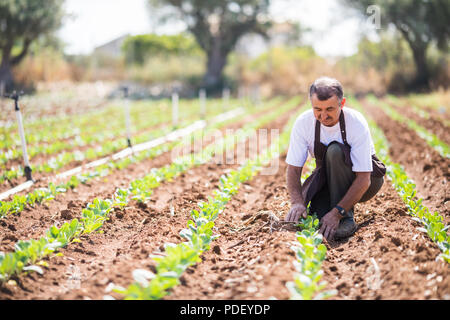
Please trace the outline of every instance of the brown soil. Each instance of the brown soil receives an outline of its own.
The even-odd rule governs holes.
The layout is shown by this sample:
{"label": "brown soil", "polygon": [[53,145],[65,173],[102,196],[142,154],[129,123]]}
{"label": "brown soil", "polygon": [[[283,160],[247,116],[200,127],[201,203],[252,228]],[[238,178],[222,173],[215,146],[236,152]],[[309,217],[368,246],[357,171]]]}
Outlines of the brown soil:
{"label": "brown soil", "polygon": [[288,299],[290,295],[284,283],[293,280],[295,269],[293,265],[295,258],[294,251],[290,249],[291,245],[296,242],[295,229],[281,222],[288,211],[290,205],[289,198],[285,184],[285,157],[279,157],[280,166],[275,175],[259,175],[248,183],[243,185],[237,195],[231,200],[226,209],[216,220],[216,233],[221,236],[213,243],[212,248],[203,255],[203,262],[187,271],[180,286],[176,287],[167,299],[266,299],[273,297],[280,299]]}
{"label": "brown soil", "polygon": [[[285,185],[285,157],[280,160],[280,169],[275,176],[258,176],[241,190],[231,203],[229,208],[218,219],[216,223],[220,237],[216,241],[211,250],[204,254],[203,262],[183,276],[182,285],[178,286],[167,299],[268,299],[272,297],[279,299],[289,299],[290,295],[284,283],[294,280],[295,270],[292,263],[295,259],[294,252],[290,249],[291,243],[296,241],[294,230],[288,230],[276,220],[282,220],[289,210],[289,198]],[[328,282],[328,289],[336,289],[339,293],[332,299],[450,299],[450,281],[448,263],[434,261],[440,251],[430,240],[415,229],[419,224],[415,222],[407,215],[405,206],[390,185],[386,183],[377,196],[366,203],[357,205],[355,218],[359,228],[354,235],[345,241],[338,242],[334,241],[326,242],[328,250],[327,259],[323,262],[324,280]],[[374,277],[372,257],[380,270],[379,278]]]}
{"label": "brown soil", "polygon": [[[18,277],[17,285],[5,284],[0,287],[0,299],[102,299],[105,293],[120,298],[117,294],[105,291],[110,283],[127,287],[132,281],[132,270],[140,268],[155,271],[155,263],[148,255],[163,250],[164,243],[184,241],[178,234],[185,227],[191,211],[218,186],[220,175],[237,166],[209,164],[190,170],[170,183],[166,183],[156,189],[151,202],[144,206],[133,204],[121,211],[115,210],[103,228],[104,233],[95,233],[82,238],[83,243],[75,243],[62,250],[63,256],[49,258],[49,266],[42,276],[35,273]],[[165,299],[267,299],[271,297],[287,300],[290,295],[284,283],[294,280],[294,253],[289,247],[296,241],[295,230],[281,222],[289,209],[289,199],[285,182],[285,156],[279,158],[279,169],[273,175],[258,175],[251,181],[242,185],[239,192],[227,205],[225,210],[216,220],[215,233],[221,236],[212,243],[211,249],[203,254],[202,262],[188,269],[181,278],[181,283]],[[339,294],[332,299],[450,299],[450,281],[448,264],[435,259],[441,251],[426,235],[415,229],[421,225],[406,214],[407,209],[388,181],[371,201],[355,206],[355,219],[359,227],[355,234],[347,240],[325,242],[328,248],[327,259],[323,262],[324,280],[328,282],[327,289],[337,289]],[[392,145],[398,148],[400,133],[389,129],[397,126],[379,112],[370,112],[379,116],[379,125],[386,124],[383,128]],[[416,155],[420,167],[424,148],[409,141],[407,151]],[[430,163],[441,163],[443,159],[426,149]],[[437,207],[442,199],[429,196],[428,203]],[[421,193],[434,195],[430,189],[417,185]],[[432,178],[441,180],[444,174],[438,171],[430,171],[437,175]],[[112,185],[119,185],[121,181],[119,177],[109,180]],[[269,126],[280,128],[286,118]],[[75,203],[77,213],[86,204]],[[406,160],[407,169],[416,167]],[[395,151],[390,157],[399,157]],[[440,170],[437,164],[432,170]],[[101,186],[99,182],[91,190]]]}
{"label": "brown soil", "polygon": [[450,220],[450,190],[448,183],[450,163],[450,159],[441,157],[440,154],[431,147],[412,130],[405,125],[397,122],[388,117],[382,110],[376,109],[369,104],[365,104],[366,110],[384,132],[391,145],[389,149],[389,155],[392,161],[400,164],[404,167],[407,174],[415,183],[418,196],[424,199],[423,204],[429,208],[432,212],[437,211],[444,217],[446,225]]}
{"label": "brown soil", "polygon": [[[115,170],[107,176],[102,178],[95,178],[85,185],[81,184],[75,189],[58,195],[56,199],[45,204],[39,204],[34,208],[27,208],[19,214],[14,215],[10,215],[0,220],[0,239],[4,239],[0,242],[0,251],[9,251],[13,250],[16,239],[23,239],[38,238],[47,230],[49,226],[54,224],[59,225],[78,216],[82,209],[95,198],[99,197],[103,199],[111,198],[117,188],[126,188],[131,181],[144,176],[148,173],[150,168],[159,168],[172,162],[172,150],[152,159],[148,159],[132,165],[122,170]],[[244,123],[259,117],[269,112],[271,110],[260,113],[247,116],[221,129],[222,134],[225,134],[227,130],[235,130],[243,126]],[[35,183],[34,188],[46,187],[49,182],[43,179]],[[206,137],[205,144],[214,143],[214,137]],[[25,195],[30,189],[19,194]]]}
{"label": "brown soil", "polygon": [[[287,191],[284,185],[286,167],[283,156],[280,160],[280,169],[275,176],[259,176],[249,183],[243,185],[238,195],[227,205],[227,209],[216,221],[217,232],[220,236],[212,245],[211,249],[202,256],[202,262],[188,269],[182,277],[181,282],[166,299],[267,299],[271,298],[286,299],[290,296],[285,283],[293,280],[295,272],[292,262],[296,259],[290,247],[295,240],[295,231],[282,226],[278,221],[283,219],[289,208]],[[326,243],[328,248],[327,258],[323,265],[324,278],[329,284],[327,289],[337,289],[339,294],[332,299],[450,299],[450,281],[448,264],[435,260],[440,252],[429,238],[419,233],[415,228],[421,226],[405,214],[406,208],[391,186],[386,183],[378,195],[368,203],[356,205],[356,220],[360,229],[346,241]],[[58,298],[82,299],[87,297],[99,299],[106,294],[104,290],[110,282],[125,286],[131,282],[130,267],[154,270],[155,265],[146,255],[163,248],[153,244],[148,251],[148,240],[136,241],[134,258],[143,255],[139,262],[132,259],[117,263],[122,267],[109,266],[101,275],[106,275],[100,284],[97,278],[91,280],[94,290],[84,286],[70,295]],[[166,241],[174,241],[168,232]],[[115,278],[110,276],[117,267]],[[192,207],[188,206],[187,214]]]}
{"label": "brown soil", "polygon": [[438,109],[428,106],[421,106],[422,109],[431,115],[431,117],[437,120],[438,121],[445,121],[449,122],[450,120],[450,115],[448,106],[444,109]]}
{"label": "brown soil", "polygon": [[[56,173],[54,172],[47,173],[45,172],[32,172],[33,179],[37,182],[32,188],[46,187]],[[227,126],[227,128],[238,128],[244,123],[251,120],[273,111],[276,108],[271,108],[270,110],[266,110],[237,120],[234,124]],[[4,181],[0,186],[0,193],[4,192],[21,184],[27,181],[24,176],[15,179]],[[62,172],[70,170],[77,167],[91,162],[97,159],[87,159],[82,161],[74,161],[56,171],[58,172]],[[40,155],[42,156],[36,157],[32,160],[38,163],[43,163],[47,161],[51,158],[58,156],[56,155],[45,155],[47,156]],[[7,167],[15,166],[16,168],[20,165],[23,166],[23,161],[19,159],[8,161]],[[83,151],[89,148],[89,146],[85,147],[79,148],[80,151]],[[103,158],[109,156],[104,154],[104,156],[97,158],[98,159]],[[27,193],[28,192],[33,189],[28,189]],[[157,127],[152,128],[156,129]],[[147,131],[148,129],[144,130]]]}
{"label": "brown soil", "polygon": [[[33,179],[37,182],[43,181],[48,183],[48,179],[53,177],[56,173],[67,171],[77,167],[111,155],[120,151],[119,149],[117,151],[103,155],[94,159],[86,159],[82,161],[73,161],[54,172],[32,172]],[[66,152],[71,153],[76,151],[83,152],[91,148],[95,148],[96,146],[100,146],[100,144],[93,144],[81,147],[75,147],[68,150],[62,150],[56,154],[46,155],[41,154],[30,159],[30,162],[36,165],[47,163],[50,159],[55,158],[60,154]],[[27,181],[23,175],[15,179],[5,181],[0,186],[0,193],[4,192],[21,184]],[[6,169],[10,169],[13,167],[23,166],[23,158],[13,159],[4,164]],[[162,123],[142,130],[134,134],[136,136],[146,132],[150,133],[152,131],[160,129],[167,125],[167,123]],[[125,137],[117,137],[112,140],[124,139],[125,142]],[[102,143],[106,143],[112,141],[111,139],[107,139]]]}
{"label": "brown soil", "polygon": [[[401,109],[396,109],[403,115],[413,120],[418,124],[425,128],[430,132],[434,134],[441,140],[447,144],[450,144],[450,132],[448,127],[443,123],[441,119],[439,119],[434,116],[432,116],[428,119],[423,118],[413,111],[406,106],[401,106]],[[393,106],[394,108],[397,106]]]}
{"label": "brown soil", "polygon": [[407,213],[407,208],[387,180],[376,196],[367,202],[356,205],[355,218],[358,228],[357,232],[347,240],[338,242],[330,242],[327,257],[323,264],[324,279],[329,283],[329,287],[338,290],[338,295],[333,299],[384,299],[393,300],[450,299],[450,270],[448,263],[435,259],[441,252],[426,234],[420,232],[415,228],[424,226],[414,221]]}
{"label": "brown soil", "polygon": [[[72,298],[65,285],[69,276],[65,273],[79,270],[83,281],[83,288],[89,288],[89,297],[102,299],[104,288],[97,292],[98,281],[102,282],[103,275],[116,283],[122,279],[126,280],[125,285],[131,281],[131,275],[129,271],[149,263],[148,253],[160,248],[162,244],[169,241],[177,243],[182,240],[178,235],[179,231],[185,227],[191,210],[197,207],[197,202],[205,199],[218,185],[220,175],[238,165],[218,165],[208,164],[190,170],[176,179],[171,183],[165,183],[155,190],[152,200],[148,205],[140,205],[133,203],[123,211],[117,210],[111,214],[111,220],[102,227],[103,234],[96,233],[83,237],[83,242],[79,244],[72,244],[62,250],[64,257],[54,257],[50,259],[50,268],[47,268],[43,276],[32,274],[19,277],[17,286],[4,285],[0,298],[11,299],[63,299]],[[60,215],[77,216],[86,202],[65,202],[67,209],[62,210]],[[270,124],[268,128],[281,128],[292,113],[290,113]],[[117,182],[110,184],[117,186],[120,180],[110,180]],[[175,215],[171,216],[171,208],[173,208]],[[83,290],[76,294],[84,296]],[[23,216],[16,223],[22,223]],[[107,267],[112,270],[102,270]]]}

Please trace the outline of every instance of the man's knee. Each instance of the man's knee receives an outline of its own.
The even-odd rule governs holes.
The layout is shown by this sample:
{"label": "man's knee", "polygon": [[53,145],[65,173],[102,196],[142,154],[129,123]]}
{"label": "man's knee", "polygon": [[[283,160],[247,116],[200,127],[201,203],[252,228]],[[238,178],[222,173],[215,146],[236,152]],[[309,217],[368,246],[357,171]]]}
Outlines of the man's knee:
{"label": "man's knee", "polygon": [[384,182],[384,178],[383,177],[379,178],[378,177],[376,178],[372,177],[371,180],[371,184],[365,194],[364,194],[359,202],[365,202],[371,199],[378,193],[382,186]]}
{"label": "man's knee", "polygon": [[333,143],[329,145],[326,152],[326,160],[334,162],[339,160],[344,161],[344,154],[340,146],[336,143]]}

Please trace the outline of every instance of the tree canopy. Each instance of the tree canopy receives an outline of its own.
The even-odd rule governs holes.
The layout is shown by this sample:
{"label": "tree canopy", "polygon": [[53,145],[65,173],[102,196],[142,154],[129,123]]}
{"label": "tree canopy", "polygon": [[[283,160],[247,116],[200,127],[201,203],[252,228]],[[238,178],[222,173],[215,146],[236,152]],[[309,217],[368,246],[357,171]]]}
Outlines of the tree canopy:
{"label": "tree canopy", "polygon": [[219,89],[223,84],[223,70],[226,64],[228,55],[234,48],[237,42],[244,34],[252,32],[259,33],[264,35],[270,24],[267,18],[270,0],[149,0],[151,10],[165,6],[169,6],[173,9],[170,13],[171,18],[181,19],[186,23],[188,31],[193,34],[197,42],[206,54],[207,58],[207,71],[203,81],[203,86],[210,90]]}
{"label": "tree canopy", "polygon": [[367,10],[370,5],[377,5],[380,9],[381,26],[385,28],[389,25],[393,25],[402,35],[407,42],[412,51],[416,67],[416,79],[412,85],[417,88],[429,87],[429,70],[426,60],[426,55],[428,47],[434,42],[441,50],[448,51],[449,47],[450,27],[450,1],[446,0],[396,0],[343,0],[345,4],[357,9],[364,15],[367,15]]}
{"label": "tree canopy", "polygon": [[[6,90],[10,90],[13,85],[13,79],[11,71],[11,67],[18,64],[27,54],[32,43],[41,36],[49,33],[57,29],[61,26],[63,15],[63,0],[47,0],[43,1],[29,0],[0,0],[0,51],[1,55],[0,76],[0,82],[4,85]],[[13,49],[18,52],[15,55]]]}
{"label": "tree canopy", "polygon": [[158,55],[189,55],[199,53],[200,49],[194,38],[190,35],[181,34],[175,35],[166,35],[146,34],[144,35],[130,36],[125,41],[122,48],[124,52],[127,63],[142,65],[148,57]]}

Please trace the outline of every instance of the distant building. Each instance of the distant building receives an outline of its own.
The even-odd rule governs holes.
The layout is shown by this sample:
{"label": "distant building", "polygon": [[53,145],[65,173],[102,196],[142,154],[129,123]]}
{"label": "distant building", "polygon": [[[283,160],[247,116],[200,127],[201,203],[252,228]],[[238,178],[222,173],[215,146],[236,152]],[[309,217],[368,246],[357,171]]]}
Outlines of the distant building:
{"label": "distant building", "polygon": [[124,42],[127,37],[129,37],[129,34],[125,34],[127,35],[122,36],[107,43],[102,45],[95,48],[93,53],[94,55],[98,55],[105,56],[113,58],[118,58],[120,57],[122,53],[121,49]]}

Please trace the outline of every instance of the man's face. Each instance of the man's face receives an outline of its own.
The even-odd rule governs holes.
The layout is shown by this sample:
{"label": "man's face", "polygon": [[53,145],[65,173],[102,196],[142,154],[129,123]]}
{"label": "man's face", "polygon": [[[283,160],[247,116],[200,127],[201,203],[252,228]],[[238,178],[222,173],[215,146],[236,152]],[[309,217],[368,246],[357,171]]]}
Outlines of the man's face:
{"label": "man's face", "polygon": [[345,97],[340,104],[338,97],[334,95],[327,100],[322,101],[318,99],[317,94],[315,94],[311,97],[311,101],[315,117],[319,122],[325,126],[330,127],[336,125],[339,121],[340,112],[345,104]]}

